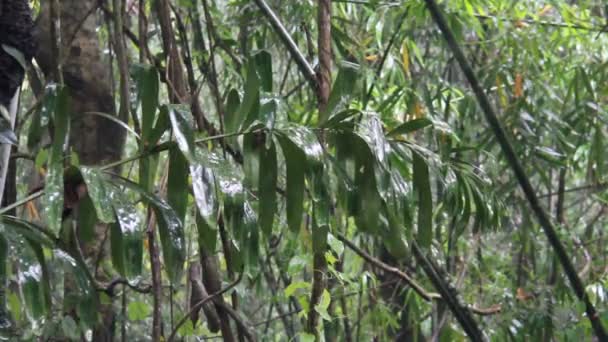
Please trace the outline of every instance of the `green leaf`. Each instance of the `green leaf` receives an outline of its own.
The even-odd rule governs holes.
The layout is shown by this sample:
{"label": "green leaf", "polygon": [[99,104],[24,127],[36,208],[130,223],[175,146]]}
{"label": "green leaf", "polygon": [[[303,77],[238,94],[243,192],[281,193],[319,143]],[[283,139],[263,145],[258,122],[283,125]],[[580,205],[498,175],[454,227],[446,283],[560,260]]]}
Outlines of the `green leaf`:
{"label": "green leaf", "polygon": [[270,53],[265,50],[261,50],[253,56],[256,64],[256,70],[259,76],[262,91],[268,92],[272,92],[273,81],[272,68],[272,57]]}
{"label": "green leaf", "polygon": [[25,238],[43,246],[53,248],[55,244],[54,240],[55,236],[49,231],[42,227],[35,224],[15,217],[5,215],[1,217],[0,223],[3,228],[13,230],[17,234]]}
{"label": "green leaf", "polygon": [[319,125],[322,126],[335,115],[348,108],[351,98],[353,97],[357,82],[360,65],[344,61],[340,64],[340,70],[332,88],[331,94],[329,98],[327,106],[324,112],[319,115]]}
{"label": "green leaf", "polygon": [[418,196],[418,223],[417,240],[421,247],[425,248],[429,248],[432,240],[432,233],[433,229],[432,224],[433,209],[432,197],[428,167],[424,159],[416,152],[412,151],[413,163],[413,177],[414,189]]}
{"label": "green leaf", "polygon": [[169,149],[169,165],[167,191],[167,199],[169,204],[175,211],[179,219],[183,222],[185,222],[188,200],[188,194],[189,190],[188,181],[188,162],[182,153],[176,148]]}
{"label": "green leaf", "polygon": [[111,257],[112,263],[117,272],[124,277],[126,276],[124,251],[124,247],[122,231],[119,223],[115,222],[110,225],[110,235]]}
{"label": "green leaf", "polygon": [[303,282],[294,282],[287,286],[284,291],[285,296],[288,297],[294,296],[295,292],[299,290],[308,290],[311,288],[311,284],[309,282],[305,282],[301,281]]}
{"label": "green leaf", "polygon": [[151,206],[156,214],[163,254],[165,268],[172,283],[178,283],[183,270],[185,259],[185,238],[183,225],[176,213],[165,201],[155,195],[144,190],[141,186],[123,178],[116,177],[112,181],[118,186],[123,186],[141,195]]}
{"label": "green leaf", "polygon": [[68,315],[65,315],[61,321],[61,325],[63,333],[66,337],[72,340],[78,340],[80,337],[80,330],[78,326],[72,317]]}
{"label": "green leaf", "polygon": [[259,108],[260,90],[260,82],[254,61],[249,61],[247,65],[247,74],[243,99],[233,118],[229,118],[229,127],[234,129],[233,132],[246,130],[249,126],[257,117]]}
{"label": "green leaf", "polygon": [[23,53],[17,49],[11,46],[5,44],[1,44],[3,50],[17,61],[23,69],[23,70],[27,70],[27,65],[25,57]]}
{"label": "green leaf", "polygon": [[95,209],[96,215],[100,222],[107,223],[115,222],[115,216],[112,207],[112,203],[108,189],[106,189],[106,185],[104,177],[99,169],[91,167],[80,166],[80,172],[86,184],[88,195],[92,202]]}
{"label": "green leaf", "polygon": [[151,310],[149,304],[139,301],[133,301],[128,304],[127,309],[127,316],[130,321],[141,321],[146,319],[150,316]]}
{"label": "green leaf", "polygon": [[93,202],[88,195],[83,198],[79,203],[78,210],[78,228],[79,236],[83,242],[91,242],[95,237],[95,226],[99,220],[98,219],[96,214],[96,210]]}
{"label": "green leaf", "polygon": [[286,164],[286,213],[288,225],[292,232],[299,233],[303,215],[303,209],[305,182],[306,156],[302,150],[288,138],[280,133],[277,137],[282,149]]}
{"label": "green leaf", "polygon": [[190,120],[191,116],[189,110],[180,105],[166,105],[164,107],[168,112],[176,142],[179,148],[189,162],[192,163],[196,162],[196,149],[192,122]]}
{"label": "green leaf", "polygon": [[4,329],[8,328],[12,325],[7,307],[8,274],[7,272],[8,258],[8,253],[9,247],[8,242],[4,234],[0,232],[0,329]]}
{"label": "green leaf", "polygon": [[141,274],[143,261],[143,241],[144,233],[141,219],[135,207],[128,199],[125,193],[117,189],[112,194],[112,203],[116,217],[116,222],[110,226],[110,234],[112,261],[119,273],[123,276],[129,279],[133,279]]}
{"label": "green leaf", "polygon": [[245,186],[255,191],[259,185],[260,179],[259,180],[261,164],[260,166],[261,151],[263,144],[260,140],[263,140],[263,134],[259,133],[250,133],[243,136],[243,169],[245,177],[244,182]]}
{"label": "green leaf", "polygon": [[197,208],[197,213],[196,220],[199,237],[199,243],[210,251],[215,251],[217,239],[217,229],[215,226],[216,216],[218,208],[218,204],[216,198],[214,185],[215,181],[214,175],[210,168],[205,168],[200,164],[190,165],[190,172],[192,179],[192,183],[193,191]]}
{"label": "green leaf", "polygon": [[64,160],[63,151],[66,140],[68,136],[68,123],[69,119],[68,108],[68,93],[66,87],[55,85],[48,85],[46,91],[46,96],[54,99],[52,102],[52,115],[54,128],[53,135],[53,142],[50,151],[43,200],[43,211],[47,218],[50,229],[55,232],[59,232],[61,228],[64,198],[63,178]]}
{"label": "green leaf", "polygon": [[133,78],[134,76],[137,92],[137,97],[141,104],[141,135],[143,147],[145,149],[155,142],[150,141],[151,134],[153,129],[158,104],[159,92],[159,78],[156,70],[157,69],[150,65],[136,64],[132,66]]}
{"label": "green leaf", "polygon": [[331,297],[329,291],[326,290],[328,289],[324,289],[321,297],[319,302],[315,307],[315,311],[317,311],[322,318],[327,321],[331,321],[331,317],[327,311],[331,302]]}
{"label": "green leaf", "polygon": [[299,341],[304,342],[315,342],[316,340],[316,339],[315,335],[307,333],[302,332],[298,334]]}
{"label": "green leaf", "polygon": [[433,122],[427,118],[417,118],[419,119],[414,119],[406,122],[398,126],[387,134],[388,136],[393,137],[399,135],[407,134],[429,126],[433,124]]}
{"label": "green leaf", "polygon": [[275,145],[272,143],[270,148],[267,149],[263,147],[260,150],[260,160],[264,162],[260,162],[259,183],[259,220],[260,228],[267,238],[271,237],[273,223],[277,205],[276,202],[277,173],[277,154]]}
{"label": "green leaf", "polygon": [[243,233],[242,231],[243,236],[240,242],[242,247],[241,250],[245,264],[249,267],[249,269],[255,272],[259,269],[260,253],[260,242],[258,224],[258,220],[253,209],[248,201],[244,202]]}
{"label": "green leaf", "polygon": [[17,294],[12,292],[10,292],[7,299],[8,299],[8,303],[9,309],[11,313],[14,318],[15,322],[20,322],[21,318],[21,313],[22,307],[21,300]]}

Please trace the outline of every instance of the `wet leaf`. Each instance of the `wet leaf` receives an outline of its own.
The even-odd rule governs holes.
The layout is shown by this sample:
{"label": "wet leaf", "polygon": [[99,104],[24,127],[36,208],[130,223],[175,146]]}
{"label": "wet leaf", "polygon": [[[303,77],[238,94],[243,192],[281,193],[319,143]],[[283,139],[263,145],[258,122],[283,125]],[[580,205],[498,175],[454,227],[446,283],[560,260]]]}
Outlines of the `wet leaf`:
{"label": "wet leaf", "polygon": [[54,127],[53,136],[53,142],[50,150],[45,185],[43,200],[43,211],[47,218],[50,229],[55,232],[59,232],[61,228],[64,198],[63,178],[64,160],[63,152],[68,134],[68,122],[69,118],[68,107],[68,93],[66,88],[58,85],[48,85],[46,91],[46,96],[54,98],[52,112],[53,123]]}
{"label": "wet leaf", "polygon": [[427,118],[417,118],[419,119],[414,119],[406,122],[400,125],[388,133],[388,136],[394,136],[407,134],[432,125],[432,121]]}
{"label": "wet leaf", "polygon": [[432,240],[432,233],[433,229],[432,224],[432,217],[433,213],[429,171],[425,161],[417,152],[412,152],[413,162],[413,177],[414,189],[418,196],[418,223],[417,240],[421,247],[425,248],[429,248]]}
{"label": "wet leaf", "polygon": [[260,164],[259,191],[258,195],[259,203],[259,220],[260,228],[267,238],[269,238],[272,232],[273,223],[277,205],[276,200],[277,174],[277,154],[275,145],[272,143],[270,148],[267,149],[263,147],[260,150],[260,160],[262,161]]}
{"label": "wet leaf", "polygon": [[136,64],[132,66],[132,70],[137,92],[137,98],[141,105],[141,132],[143,147],[146,148],[150,146],[152,142],[150,140],[151,135],[156,117],[157,108],[158,106],[159,80],[157,71],[153,66],[140,64]]}
{"label": "wet leaf", "polygon": [[306,156],[303,150],[301,149],[288,138],[280,133],[277,138],[281,146],[286,163],[286,211],[287,221],[291,231],[295,233],[299,232],[301,223],[302,222],[305,184]]}
{"label": "wet leaf", "polygon": [[167,197],[169,205],[174,209],[179,219],[184,223],[187,209],[189,188],[188,183],[188,162],[180,150],[176,148],[169,149],[169,165],[167,191]]}
{"label": "wet leaf", "polygon": [[96,215],[100,222],[105,223],[110,223],[115,222],[115,217],[112,208],[112,203],[109,191],[106,187],[106,181],[100,170],[96,168],[82,166],[80,169],[81,174],[86,184],[88,195],[92,202],[95,209]]}
{"label": "wet leaf", "polygon": [[170,280],[174,283],[178,282],[183,270],[185,259],[185,238],[183,225],[176,213],[165,201],[153,194],[146,191],[139,185],[125,179],[116,177],[112,180],[116,185],[125,187],[141,195],[151,206],[154,210],[157,220],[162,248],[165,268]]}
{"label": "wet leaf", "polygon": [[273,79],[272,70],[272,57],[270,53],[266,50],[262,50],[258,52],[253,56],[256,64],[256,70],[259,76],[259,79],[261,86],[262,91],[267,92],[272,92]]}
{"label": "wet leaf", "polygon": [[258,74],[256,70],[256,66],[254,61],[250,61],[247,65],[247,74],[243,99],[231,122],[231,127],[236,131],[241,131],[246,130],[249,126],[257,117],[259,109],[260,91],[260,82]]}
{"label": "wet leaf", "polygon": [[8,262],[8,257],[9,247],[8,242],[4,234],[0,232],[0,329],[4,329],[8,328],[12,325],[7,307],[8,278],[7,268]]}
{"label": "wet leaf", "polygon": [[135,207],[129,201],[124,192],[119,189],[115,189],[112,193],[112,204],[116,218],[115,223],[111,224],[110,229],[110,236],[112,260],[115,267],[120,274],[130,280],[133,279],[141,274],[143,261],[143,245],[144,231],[142,221]]}
{"label": "wet leaf", "polygon": [[319,125],[322,125],[338,113],[348,108],[351,99],[355,94],[359,70],[359,65],[348,62],[341,62],[340,69],[337,78],[333,85],[326,109],[323,113],[320,113],[319,120]]}

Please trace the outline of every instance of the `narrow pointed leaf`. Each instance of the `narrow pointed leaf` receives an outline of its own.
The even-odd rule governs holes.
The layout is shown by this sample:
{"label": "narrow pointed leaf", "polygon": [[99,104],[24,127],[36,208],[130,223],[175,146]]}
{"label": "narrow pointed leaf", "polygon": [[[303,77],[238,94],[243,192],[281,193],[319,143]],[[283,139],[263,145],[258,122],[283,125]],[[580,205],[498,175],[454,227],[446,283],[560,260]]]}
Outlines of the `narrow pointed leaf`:
{"label": "narrow pointed leaf", "polygon": [[267,238],[269,238],[272,232],[272,228],[277,205],[276,200],[277,174],[277,154],[275,145],[272,143],[270,148],[267,149],[262,147],[260,151],[260,158],[263,162],[260,163],[259,191],[259,218],[260,228]]}
{"label": "narrow pointed leaf", "polygon": [[303,205],[304,201],[306,157],[303,151],[289,139],[282,135],[276,135],[281,146],[286,163],[286,213],[288,225],[292,232],[296,233],[300,231],[300,227],[303,215]]}
{"label": "narrow pointed leaf", "polygon": [[433,207],[432,198],[428,166],[422,157],[415,152],[412,152],[413,160],[413,178],[414,188],[418,196],[418,215],[417,240],[421,247],[425,248],[429,248],[432,240],[432,233],[433,229],[432,224]]}
{"label": "narrow pointed leaf", "polygon": [[63,196],[64,192],[63,185],[63,152],[68,133],[69,118],[68,111],[68,96],[67,89],[61,86],[51,85],[47,87],[46,96],[54,97],[52,112],[53,123],[54,127],[53,136],[53,142],[49,153],[48,168],[45,183],[45,195],[43,196],[44,210],[51,230],[55,232],[60,232],[63,210]]}
{"label": "narrow pointed leaf", "polygon": [[104,177],[99,169],[90,167],[83,167],[80,168],[81,174],[86,184],[88,195],[93,203],[94,208],[95,206],[96,215],[100,222],[105,223],[110,223],[115,222],[115,216],[112,207],[112,203],[108,189],[106,187]]}
{"label": "narrow pointed leaf", "polygon": [[210,251],[215,251],[217,240],[217,229],[215,224],[218,207],[215,191],[215,179],[212,170],[204,167],[200,164],[194,164],[190,166],[190,172],[192,179],[192,184],[195,201],[198,210],[196,220],[199,238],[199,244],[205,247]]}
{"label": "narrow pointed leaf", "polygon": [[262,50],[253,56],[256,64],[256,70],[259,76],[259,79],[261,86],[262,91],[267,92],[272,92],[273,81],[272,68],[272,57],[270,53],[266,50]]}
{"label": "narrow pointed leaf", "polygon": [[158,74],[155,68],[149,65],[135,64],[137,65],[133,65],[133,73],[137,90],[137,97],[141,104],[141,128],[142,142],[145,148],[149,147],[151,134],[154,124],[158,103],[159,81]]}
{"label": "narrow pointed leaf", "polygon": [[8,253],[9,247],[8,242],[4,234],[0,232],[0,329],[4,329],[8,328],[12,325],[7,307],[8,276],[7,270],[8,262]]}
{"label": "narrow pointed leaf", "polygon": [[174,209],[179,219],[184,223],[186,215],[189,189],[188,184],[188,162],[180,150],[176,148],[169,149],[169,165],[167,191],[167,197],[169,205]]}
{"label": "narrow pointed leaf", "polygon": [[394,129],[388,133],[388,136],[396,136],[410,133],[429,126],[432,125],[432,121],[427,118],[417,118],[419,119],[414,119],[406,122],[398,126]]}
{"label": "narrow pointed leaf", "polygon": [[165,267],[170,279],[174,283],[178,283],[183,270],[185,259],[185,238],[183,225],[176,213],[165,201],[153,194],[146,191],[140,186],[132,182],[122,178],[116,178],[111,180],[118,185],[134,191],[143,197],[152,207],[156,215],[162,248]]}

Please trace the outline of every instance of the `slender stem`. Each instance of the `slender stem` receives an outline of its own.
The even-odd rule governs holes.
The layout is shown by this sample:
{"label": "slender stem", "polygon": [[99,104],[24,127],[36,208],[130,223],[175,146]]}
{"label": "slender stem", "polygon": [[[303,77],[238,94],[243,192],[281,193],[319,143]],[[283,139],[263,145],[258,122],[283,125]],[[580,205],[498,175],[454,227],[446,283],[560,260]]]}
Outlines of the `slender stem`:
{"label": "slender stem", "polygon": [[300,50],[279,19],[264,0],[254,0],[262,12],[267,18],[287,48],[304,76],[315,89],[317,88],[317,78],[314,70]]}

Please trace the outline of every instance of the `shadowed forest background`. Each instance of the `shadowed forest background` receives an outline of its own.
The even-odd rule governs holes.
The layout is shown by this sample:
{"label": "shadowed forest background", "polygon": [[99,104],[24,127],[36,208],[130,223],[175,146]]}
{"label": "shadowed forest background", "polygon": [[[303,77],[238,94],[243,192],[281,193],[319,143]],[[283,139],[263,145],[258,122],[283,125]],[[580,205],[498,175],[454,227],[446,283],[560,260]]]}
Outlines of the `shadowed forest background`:
{"label": "shadowed forest background", "polygon": [[16,341],[607,341],[608,309],[608,158],[606,154],[608,113],[608,6],[601,0],[455,0],[302,0],[0,0],[0,339]]}

